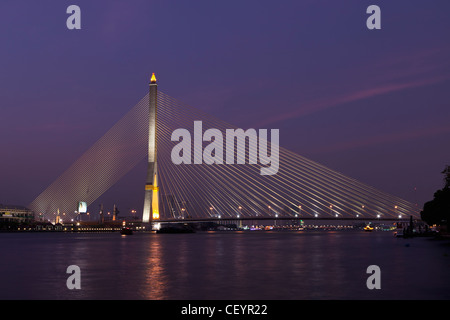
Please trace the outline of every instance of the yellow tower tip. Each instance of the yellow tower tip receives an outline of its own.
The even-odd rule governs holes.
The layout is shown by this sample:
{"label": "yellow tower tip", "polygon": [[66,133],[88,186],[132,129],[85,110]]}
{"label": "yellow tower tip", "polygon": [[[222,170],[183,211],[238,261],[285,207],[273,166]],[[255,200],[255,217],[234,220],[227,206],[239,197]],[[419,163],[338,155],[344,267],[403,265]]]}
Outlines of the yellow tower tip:
{"label": "yellow tower tip", "polygon": [[154,73],[152,73],[151,79],[151,83],[156,83],[156,78]]}

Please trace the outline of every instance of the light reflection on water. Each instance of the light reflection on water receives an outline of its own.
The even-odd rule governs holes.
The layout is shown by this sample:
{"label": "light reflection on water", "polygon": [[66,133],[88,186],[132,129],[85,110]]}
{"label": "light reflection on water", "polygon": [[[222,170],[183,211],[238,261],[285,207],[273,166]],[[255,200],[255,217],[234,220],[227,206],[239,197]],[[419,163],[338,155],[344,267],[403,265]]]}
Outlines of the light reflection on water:
{"label": "light reflection on water", "polygon": [[[422,238],[410,239],[397,239],[387,232],[366,233],[349,231],[335,232],[214,232],[190,234],[153,234],[137,233],[131,236],[122,236],[117,233],[80,234],[60,233],[0,233],[0,299],[6,299],[446,299],[450,298],[449,247],[440,242]],[[380,266],[382,274],[381,281],[382,290],[369,290],[366,286],[366,268],[372,264]],[[66,286],[66,268],[73,263],[81,268],[81,290],[69,290]]]}

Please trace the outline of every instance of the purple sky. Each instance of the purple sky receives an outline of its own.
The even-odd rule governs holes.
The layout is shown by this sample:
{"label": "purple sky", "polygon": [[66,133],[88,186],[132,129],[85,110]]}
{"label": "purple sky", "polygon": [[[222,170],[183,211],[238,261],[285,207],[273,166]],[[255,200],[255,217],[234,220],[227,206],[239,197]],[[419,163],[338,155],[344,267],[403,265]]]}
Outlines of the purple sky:
{"label": "purple sky", "polygon": [[[374,1],[353,0],[327,1],[247,1],[151,1],[147,0],[119,1],[13,1],[5,0],[0,2],[0,120],[0,203],[27,205],[147,93],[149,74],[157,73],[159,89],[185,103],[202,109],[242,128],[279,128],[281,146],[375,187],[421,205],[432,198],[434,191],[442,187],[442,170],[450,161],[450,18],[450,2],[446,0]],[[121,186],[131,193],[140,191],[137,199],[141,200],[145,173],[139,166]],[[366,8],[372,4],[380,5],[382,15],[382,30],[366,29]],[[66,8],[72,4],[80,5],[82,13],[82,30],[68,30]]]}

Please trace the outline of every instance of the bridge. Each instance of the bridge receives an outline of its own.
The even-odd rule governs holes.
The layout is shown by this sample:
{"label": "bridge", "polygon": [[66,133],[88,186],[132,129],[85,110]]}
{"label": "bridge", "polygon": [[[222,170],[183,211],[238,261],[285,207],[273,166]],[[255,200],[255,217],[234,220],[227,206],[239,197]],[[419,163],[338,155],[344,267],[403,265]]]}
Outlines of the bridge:
{"label": "bridge", "polygon": [[[78,202],[86,202],[88,207],[144,159],[148,162],[147,172],[142,173],[143,210],[142,215],[144,222],[202,221],[283,219],[372,220],[402,221],[410,218],[419,218],[420,209],[412,203],[384,192],[286,149],[281,146],[267,135],[256,136],[247,129],[243,140],[233,139],[231,148],[223,142],[227,133],[236,132],[240,129],[201,110],[187,105],[158,90],[155,76],[150,80],[150,91],[63,173],[28,206],[43,219],[54,220],[57,212],[70,219],[76,219]],[[277,150],[278,168],[274,174],[261,174],[269,165],[267,158],[274,155]],[[174,132],[191,133],[180,138],[174,137]],[[219,159],[226,154],[227,164]],[[174,154],[176,159],[184,159],[184,162],[174,161]],[[200,130],[195,125],[201,122]],[[280,132],[281,142],[284,135]]]}

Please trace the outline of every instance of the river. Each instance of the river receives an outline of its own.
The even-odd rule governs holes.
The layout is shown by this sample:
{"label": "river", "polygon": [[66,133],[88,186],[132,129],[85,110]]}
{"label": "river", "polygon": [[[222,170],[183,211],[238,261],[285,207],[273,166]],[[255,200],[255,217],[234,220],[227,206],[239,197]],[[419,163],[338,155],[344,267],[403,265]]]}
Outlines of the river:
{"label": "river", "polygon": [[[126,236],[115,233],[0,233],[0,299],[124,299],[180,300],[241,299],[263,300],[386,299],[450,299],[450,247],[448,242],[422,238],[402,239],[394,238],[392,232],[334,231],[220,231],[189,234],[167,234],[137,233]],[[68,289],[66,282],[70,274],[66,272],[69,265],[79,266],[81,289]],[[371,264],[380,267],[380,289],[368,289],[366,282],[369,276],[367,269]]]}

